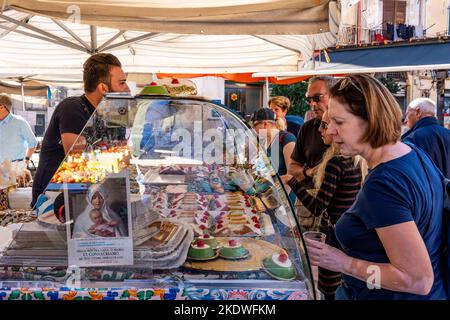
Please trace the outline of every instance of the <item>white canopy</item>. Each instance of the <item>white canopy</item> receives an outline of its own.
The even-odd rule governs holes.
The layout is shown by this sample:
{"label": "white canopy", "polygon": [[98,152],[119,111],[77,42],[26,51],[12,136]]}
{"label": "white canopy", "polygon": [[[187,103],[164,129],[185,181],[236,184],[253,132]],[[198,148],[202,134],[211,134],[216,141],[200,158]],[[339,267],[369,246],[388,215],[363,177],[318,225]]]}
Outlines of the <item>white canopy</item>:
{"label": "white canopy", "polygon": [[233,34],[262,34],[266,35],[281,34],[311,34],[329,31],[329,6],[330,0],[192,0],[188,1],[172,0],[111,0],[107,1],[93,0],[4,0],[7,6],[21,11],[66,21],[112,28],[123,30],[131,30],[164,33],[191,34]]}
{"label": "white canopy", "polygon": [[[313,51],[335,45],[339,15],[335,1],[279,0],[207,1],[190,1],[188,9],[185,3],[178,1],[109,1],[77,0],[82,24],[94,22],[105,27],[74,23],[54,18],[73,19],[73,1],[56,0],[22,1],[6,1],[5,10],[0,16],[0,78],[21,76],[49,83],[80,81],[83,62],[94,52],[109,52],[118,56],[126,72],[139,73],[198,73],[202,74],[283,71],[296,71],[303,62],[310,59]],[[328,23],[322,23],[319,12],[330,15],[331,32],[313,33],[327,30]],[[306,31],[307,35],[278,35],[286,32],[285,25],[305,25],[291,28],[292,33]],[[276,12],[285,12],[287,21],[277,19]],[[305,13],[319,24],[305,22],[303,17]],[[252,26],[265,25],[252,35]],[[250,18],[256,11],[258,18]],[[240,23],[236,21],[238,15],[242,18]],[[312,12],[318,13],[313,18]],[[212,30],[218,34],[211,35]],[[199,32],[198,27],[204,28]],[[204,19],[209,19],[207,24]]]}

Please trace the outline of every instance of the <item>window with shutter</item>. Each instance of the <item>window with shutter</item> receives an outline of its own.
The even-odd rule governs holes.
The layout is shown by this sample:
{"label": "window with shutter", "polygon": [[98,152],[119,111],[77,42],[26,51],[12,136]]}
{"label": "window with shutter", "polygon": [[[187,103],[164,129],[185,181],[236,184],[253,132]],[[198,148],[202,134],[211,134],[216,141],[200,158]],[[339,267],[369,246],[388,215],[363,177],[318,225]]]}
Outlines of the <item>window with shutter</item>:
{"label": "window with shutter", "polygon": [[405,23],[406,19],[406,1],[392,0],[384,0],[383,3],[383,22],[386,23],[394,23],[396,24]]}
{"label": "window with shutter", "polygon": [[395,1],[395,22],[397,25],[403,23],[405,23],[406,19],[406,1]]}
{"label": "window with shutter", "polygon": [[393,0],[384,0],[383,3],[383,24],[388,23],[394,23],[395,17],[394,11],[395,7],[395,1]]}
{"label": "window with shutter", "polygon": [[392,0],[383,0],[383,33],[386,34],[387,29],[386,24],[389,23],[398,25],[399,24],[405,23],[406,19],[406,1]]}

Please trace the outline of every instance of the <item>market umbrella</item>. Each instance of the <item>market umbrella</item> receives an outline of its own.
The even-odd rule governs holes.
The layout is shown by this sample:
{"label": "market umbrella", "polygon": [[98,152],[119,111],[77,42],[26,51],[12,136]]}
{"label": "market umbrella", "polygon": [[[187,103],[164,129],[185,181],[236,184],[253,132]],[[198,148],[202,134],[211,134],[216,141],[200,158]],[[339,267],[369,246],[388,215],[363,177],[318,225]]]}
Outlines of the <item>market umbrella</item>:
{"label": "market umbrella", "polygon": [[25,111],[25,96],[42,97],[48,97],[48,86],[44,84],[34,80],[30,80],[26,78],[22,77],[10,77],[4,80],[0,80],[0,92],[5,93],[12,95],[21,95],[22,107]]}
{"label": "market umbrella", "polygon": [[[308,1],[304,0],[288,1],[264,0],[240,1],[239,5],[219,2],[196,1],[188,5],[167,1],[163,4],[159,1],[125,1],[103,2],[83,0],[78,2],[81,14],[79,21],[70,19],[70,14],[66,12],[72,3],[67,1],[7,1],[5,9],[0,15],[0,76],[8,75],[35,76],[31,78],[62,84],[81,80],[81,65],[91,53],[108,52],[115,54],[121,61],[125,70],[132,73],[195,73],[200,74],[223,73],[227,74],[264,71],[295,71],[305,61],[311,58],[314,50],[335,44],[339,14],[334,1]],[[229,18],[239,12],[242,28],[235,28]],[[122,17],[131,10],[146,17]],[[195,10],[198,15],[182,18],[179,14]],[[284,12],[286,20],[276,18],[272,11]],[[321,15],[309,15],[306,20],[300,16],[313,11]],[[157,19],[171,21],[164,25],[153,21]],[[211,21],[207,23],[202,19],[207,12]],[[249,19],[253,11],[258,13],[258,18]],[[266,27],[255,30],[250,29],[261,25]],[[291,24],[296,26],[288,30],[286,26]],[[199,26],[205,26],[204,30],[198,30]],[[166,9],[157,8],[158,4]],[[100,11],[102,15],[94,17]],[[126,21],[126,27],[121,24]]]}

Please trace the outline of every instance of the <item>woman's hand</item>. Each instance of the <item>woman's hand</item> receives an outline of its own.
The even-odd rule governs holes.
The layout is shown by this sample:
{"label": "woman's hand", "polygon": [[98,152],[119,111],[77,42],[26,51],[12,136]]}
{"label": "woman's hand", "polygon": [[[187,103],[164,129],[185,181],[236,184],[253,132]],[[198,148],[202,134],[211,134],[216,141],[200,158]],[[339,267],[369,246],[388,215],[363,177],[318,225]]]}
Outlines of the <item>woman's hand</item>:
{"label": "woman's hand", "polygon": [[351,257],[347,256],[344,252],[326,244],[321,242],[305,238],[307,248],[309,257],[311,264],[315,266],[319,266],[326,269],[337,272],[342,272],[345,270],[345,266],[351,263]]}
{"label": "woman's hand", "polygon": [[317,172],[319,165],[316,166],[312,168],[308,168],[306,171],[306,175],[309,177],[313,177]]}
{"label": "woman's hand", "polygon": [[280,177],[282,182],[284,183],[282,184],[288,185],[289,180],[294,176],[287,174],[285,175],[284,175]]}

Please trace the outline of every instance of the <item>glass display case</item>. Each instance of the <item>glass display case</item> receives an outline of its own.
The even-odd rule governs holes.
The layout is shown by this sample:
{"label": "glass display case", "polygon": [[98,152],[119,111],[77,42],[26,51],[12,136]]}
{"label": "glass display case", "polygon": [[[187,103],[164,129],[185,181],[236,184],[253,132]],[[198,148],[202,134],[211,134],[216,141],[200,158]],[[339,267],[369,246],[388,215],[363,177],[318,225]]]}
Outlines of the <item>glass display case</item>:
{"label": "glass display case", "polygon": [[35,206],[37,220],[20,226],[14,233],[13,240],[2,252],[0,263],[3,268],[0,295],[25,299],[206,299],[315,299],[315,291],[299,225],[285,191],[255,135],[240,118],[224,107],[196,97],[175,98],[166,96],[109,94],[98,107]]}

